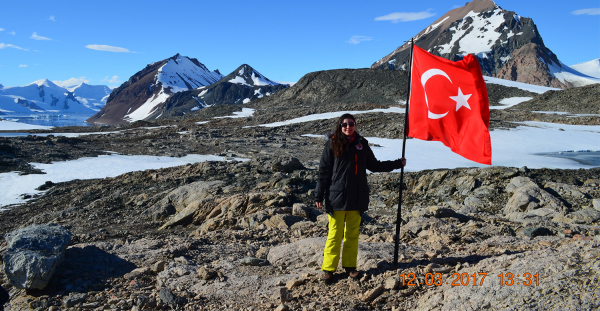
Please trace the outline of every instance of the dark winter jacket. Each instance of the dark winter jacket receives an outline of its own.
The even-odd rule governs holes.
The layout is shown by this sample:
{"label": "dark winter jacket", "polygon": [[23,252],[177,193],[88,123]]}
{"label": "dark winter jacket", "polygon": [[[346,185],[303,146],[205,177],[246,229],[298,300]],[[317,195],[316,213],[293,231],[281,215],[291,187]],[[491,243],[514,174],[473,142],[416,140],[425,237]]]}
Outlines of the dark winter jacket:
{"label": "dark winter jacket", "polygon": [[325,200],[325,207],[327,212],[338,211],[347,211],[354,210],[362,212],[367,211],[369,202],[369,188],[367,182],[366,170],[373,172],[388,172],[402,167],[401,160],[389,161],[380,161],[376,159],[366,139],[357,134],[356,137],[347,150],[339,157],[335,157],[331,145],[331,138],[326,143],[320,161],[319,177],[314,194],[315,200],[318,202]]}

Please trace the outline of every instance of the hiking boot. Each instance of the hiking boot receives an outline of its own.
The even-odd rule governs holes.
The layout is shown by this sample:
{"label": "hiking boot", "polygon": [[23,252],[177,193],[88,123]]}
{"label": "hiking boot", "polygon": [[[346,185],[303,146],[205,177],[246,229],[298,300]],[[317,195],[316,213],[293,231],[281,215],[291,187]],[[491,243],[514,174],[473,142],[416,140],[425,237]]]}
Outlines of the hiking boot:
{"label": "hiking boot", "polygon": [[327,271],[323,271],[323,273],[321,279],[326,285],[331,285],[333,282],[333,272]]}
{"label": "hiking boot", "polygon": [[345,268],[346,272],[347,273],[349,278],[353,280],[359,280],[359,279],[361,275],[359,271],[354,268]]}

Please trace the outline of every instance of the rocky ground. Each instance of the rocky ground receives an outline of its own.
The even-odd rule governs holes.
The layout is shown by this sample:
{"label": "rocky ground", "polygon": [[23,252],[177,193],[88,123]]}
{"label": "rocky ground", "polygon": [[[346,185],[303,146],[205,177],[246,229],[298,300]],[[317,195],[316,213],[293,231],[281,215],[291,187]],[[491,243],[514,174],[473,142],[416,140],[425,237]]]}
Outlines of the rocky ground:
{"label": "rocky ground", "polygon": [[[360,281],[350,281],[340,268],[331,287],[318,281],[327,222],[325,214],[315,208],[311,196],[316,183],[318,159],[325,139],[302,134],[323,134],[331,130],[333,119],[269,128],[258,125],[325,111],[382,109],[394,104],[311,104],[282,108],[261,100],[247,106],[256,109],[253,117],[233,119],[212,119],[216,116],[229,114],[238,107],[214,107],[200,110],[195,115],[165,121],[139,122],[126,126],[93,128],[60,128],[60,132],[106,132],[75,137],[33,135],[14,138],[0,138],[0,172],[19,170],[25,174],[38,173],[27,163],[60,161],[115,152],[122,154],[145,154],[177,157],[191,153],[246,158],[250,161],[205,162],[164,169],[128,173],[112,178],[41,184],[48,191],[0,214],[0,235],[33,224],[58,223],[74,234],[62,264],[45,290],[21,290],[8,284],[4,272],[0,272],[0,283],[11,292],[12,299],[6,310],[268,310],[558,310],[584,310],[600,308],[600,169],[560,170],[499,167],[420,171],[405,173],[400,236],[400,260],[397,272],[393,268],[393,241],[398,203],[399,173],[369,174],[371,189],[370,211],[362,218],[359,269],[364,273]],[[541,121],[570,124],[600,124],[598,115],[574,116],[531,112],[547,109],[492,110],[491,128],[511,128],[523,121]],[[402,114],[369,113],[358,115],[358,130],[365,136],[401,138],[404,119]],[[0,245],[0,255],[6,251],[6,243]]]}

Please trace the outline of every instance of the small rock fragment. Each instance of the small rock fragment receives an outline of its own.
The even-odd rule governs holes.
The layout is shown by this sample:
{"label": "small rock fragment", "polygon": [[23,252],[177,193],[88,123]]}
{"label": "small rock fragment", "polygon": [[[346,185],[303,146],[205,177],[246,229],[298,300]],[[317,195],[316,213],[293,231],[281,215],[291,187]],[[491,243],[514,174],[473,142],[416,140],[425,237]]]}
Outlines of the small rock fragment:
{"label": "small rock fragment", "polygon": [[383,293],[385,288],[384,287],[383,285],[380,285],[368,291],[363,294],[361,299],[365,302],[369,302],[372,301],[378,297]]}

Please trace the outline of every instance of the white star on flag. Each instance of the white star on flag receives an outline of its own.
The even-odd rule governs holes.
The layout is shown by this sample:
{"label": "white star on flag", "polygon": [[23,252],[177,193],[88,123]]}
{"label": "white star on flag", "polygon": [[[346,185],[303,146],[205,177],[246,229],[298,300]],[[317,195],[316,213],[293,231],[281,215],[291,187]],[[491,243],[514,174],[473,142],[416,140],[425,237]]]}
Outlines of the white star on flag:
{"label": "white star on flag", "polygon": [[456,101],[456,111],[458,111],[463,106],[469,109],[471,109],[468,103],[468,99],[472,96],[472,94],[468,94],[468,95],[463,94],[461,89],[459,87],[457,96],[450,96],[451,99],[455,101]]}

